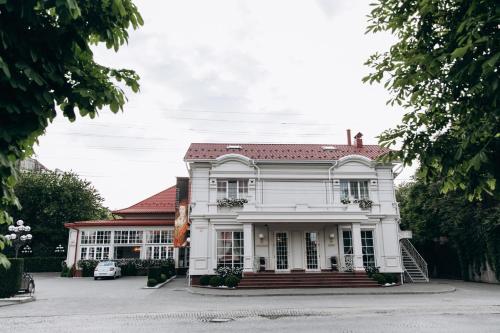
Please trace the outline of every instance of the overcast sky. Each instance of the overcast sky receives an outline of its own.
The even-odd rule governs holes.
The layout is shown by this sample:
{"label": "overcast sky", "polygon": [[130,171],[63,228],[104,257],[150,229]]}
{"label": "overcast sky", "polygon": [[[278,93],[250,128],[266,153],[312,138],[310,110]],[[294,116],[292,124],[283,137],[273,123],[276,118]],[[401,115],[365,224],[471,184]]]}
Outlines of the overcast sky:
{"label": "overcast sky", "polygon": [[[346,143],[346,128],[364,133],[364,143],[377,144],[376,135],[399,122],[403,110],[384,105],[388,97],[382,86],[370,86],[360,81],[370,70],[363,64],[374,51],[388,49],[394,39],[387,35],[365,35],[366,17],[370,9],[366,0],[270,1],[186,1],[136,1],[146,24],[140,30],[131,31],[129,43],[117,52],[98,47],[95,52],[96,61],[113,67],[135,69],[141,77],[141,91],[137,94],[127,91],[128,100],[123,113],[116,114],[104,109],[97,119],[78,119],[74,124],[60,117],[55,120],[36,148],[38,161],[51,169],[72,170],[92,182],[105,199],[105,205],[112,209],[124,208],[174,184],[176,176],[188,175],[182,158],[191,142]],[[399,178],[407,179],[412,173],[407,169]]]}

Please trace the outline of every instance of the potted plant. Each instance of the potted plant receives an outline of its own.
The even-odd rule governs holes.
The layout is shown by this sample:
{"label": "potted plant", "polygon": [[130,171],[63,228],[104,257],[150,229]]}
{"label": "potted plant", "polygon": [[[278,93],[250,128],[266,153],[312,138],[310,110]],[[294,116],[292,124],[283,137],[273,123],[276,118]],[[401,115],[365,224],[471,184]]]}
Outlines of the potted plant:
{"label": "potted plant", "polygon": [[220,207],[227,207],[231,208],[236,207],[243,207],[244,204],[249,202],[247,201],[249,200],[242,198],[243,199],[232,198],[234,199],[227,198],[223,198],[225,199],[218,199],[217,202],[217,206]]}

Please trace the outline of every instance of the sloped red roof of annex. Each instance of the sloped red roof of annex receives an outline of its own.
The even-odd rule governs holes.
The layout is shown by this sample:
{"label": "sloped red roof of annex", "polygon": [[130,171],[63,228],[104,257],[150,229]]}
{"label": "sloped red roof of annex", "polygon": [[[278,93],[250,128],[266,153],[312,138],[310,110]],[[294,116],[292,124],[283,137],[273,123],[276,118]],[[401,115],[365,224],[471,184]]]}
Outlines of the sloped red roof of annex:
{"label": "sloped red roof of annex", "polygon": [[102,220],[80,221],[72,222],[63,224],[68,228],[89,227],[104,226],[140,226],[169,226],[174,225],[175,221],[172,219],[117,219],[115,220]]}
{"label": "sloped red roof of annex", "polygon": [[[230,143],[192,143],[189,148],[184,158],[186,161],[197,160],[212,160],[226,154],[239,154],[255,160],[297,160],[302,161],[333,160],[337,160],[343,157],[354,154],[364,156],[371,159],[375,159],[389,152],[390,148],[386,148],[376,145],[364,145],[360,148],[357,148],[356,144],[351,145],[333,144],[252,144]],[[227,146],[240,146],[242,149],[229,148]],[[335,147],[335,149],[325,149],[322,147]]]}
{"label": "sloped red roof of annex", "polygon": [[171,187],[137,203],[127,208],[113,211],[113,213],[118,214],[150,213],[175,213],[176,195],[176,187],[175,185]]}

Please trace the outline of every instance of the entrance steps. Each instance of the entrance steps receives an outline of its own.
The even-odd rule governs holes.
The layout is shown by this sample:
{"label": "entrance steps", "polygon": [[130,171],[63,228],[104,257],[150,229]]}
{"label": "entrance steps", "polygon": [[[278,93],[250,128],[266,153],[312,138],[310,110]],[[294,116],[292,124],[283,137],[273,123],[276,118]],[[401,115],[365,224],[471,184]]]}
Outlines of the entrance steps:
{"label": "entrance steps", "polygon": [[368,278],[365,272],[350,273],[344,272],[298,272],[284,273],[260,272],[258,273],[245,273],[238,286],[239,289],[262,288],[343,288],[376,287],[380,286],[372,279]]}

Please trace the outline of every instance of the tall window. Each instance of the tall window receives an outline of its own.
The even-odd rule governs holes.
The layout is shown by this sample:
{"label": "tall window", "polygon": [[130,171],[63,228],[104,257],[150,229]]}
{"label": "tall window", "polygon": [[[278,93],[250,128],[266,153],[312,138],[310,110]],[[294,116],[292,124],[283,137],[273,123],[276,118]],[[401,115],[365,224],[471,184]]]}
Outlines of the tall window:
{"label": "tall window", "polygon": [[111,240],[111,231],[82,231],[81,238],[81,244],[109,244]]}
{"label": "tall window", "polygon": [[368,186],[368,181],[364,180],[360,181],[346,180],[341,180],[340,183],[341,199],[352,199],[350,200],[369,199]]}
{"label": "tall window", "polygon": [[80,248],[80,259],[106,260],[109,259],[110,246],[85,246]]}
{"label": "tall window", "polygon": [[147,243],[155,244],[159,244],[161,243],[165,244],[169,244],[173,243],[173,231],[171,230],[152,230],[147,232],[147,237],[146,239]]}
{"label": "tall window", "polygon": [[363,263],[364,267],[374,267],[375,265],[374,244],[373,235],[373,231],[371,230],[361,230],[361,239],[363,258]]}
{"label": "tall window", "polygon": [[343,246],[344,254],[353,254],[353,250],[352,235],[351,230],[343,230],[342,234],[343,236]]}
{"label": "tall window", "polygon": [[232,199],[245,199],[248,195],[248,180],[242,180],[217,180],[217,199],[225,199],[223,198]]}
{"label": "tall window", "polygon": [[244,244],[242,231],[218,231],[217,234],[217,266],[230,267],[243,267]]}
{"label": "tall window", "polygon": [[174,249],[173,246],[167,246],[159,245],[157,246],[148,246],[146,250],[146,258],[149,259],[162,259],[173,258],[173,253]]}
{"label": "tall window", "polygon": [[139,231],[132,230],[128,231],[115,231],[114,234],[114,243],[117,244],[138,244],[142,243],[142,241],[143,231]]}
{"label": "tall window", "polygon": [[146,238],[146,242],[152,245],[147,245],[146,250],[146,259],[162,259],[173,258],[173,254],[174,248],[172,245],[173,241],[173,230],[153,230],[147,231]]}

